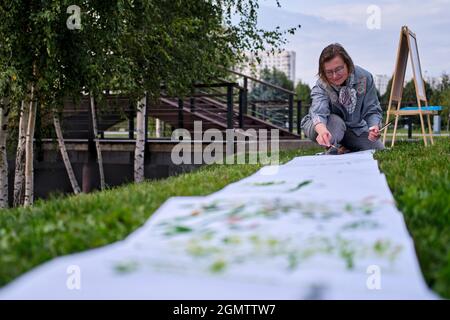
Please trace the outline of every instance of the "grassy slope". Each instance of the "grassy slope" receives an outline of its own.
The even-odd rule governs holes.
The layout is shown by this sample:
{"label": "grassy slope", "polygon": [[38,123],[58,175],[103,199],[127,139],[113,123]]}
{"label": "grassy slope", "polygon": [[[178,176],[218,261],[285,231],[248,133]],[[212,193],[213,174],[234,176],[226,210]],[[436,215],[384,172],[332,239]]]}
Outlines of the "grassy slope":
{"label": "grassy slope", "polygon": [[[172,196],[185,196],[206,195],[214,192],[257,171],[262,166],[246,164],[247,165],[215,165],[205,166],[194,172],[156,181],[151,181],[138,185],[131,184],[102,192],[62,198],[56,198],[49,201],[36,202],[35,207],[6,210],[0,211],[0,287],[31,268],[55,257],[105,245],[122,239],[145,222],[158,207],[167,199]],[[292,151],[280,153],[280,161],[284,162],[298,155],[313,154],[318,149],[312,149],[308,151]]]}

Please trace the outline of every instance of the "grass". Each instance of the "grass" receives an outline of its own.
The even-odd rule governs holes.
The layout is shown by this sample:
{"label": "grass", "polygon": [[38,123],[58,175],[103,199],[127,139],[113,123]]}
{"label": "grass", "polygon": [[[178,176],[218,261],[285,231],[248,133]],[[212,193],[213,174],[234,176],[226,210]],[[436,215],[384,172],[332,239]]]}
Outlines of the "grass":
{"label": "grass", "polygon": [[[260,165],[213,165],[203,167],[194,172],[156,181],[150,181],[140,185],[130,185],[105,191],[74,197],[57,198],[47,201],[38,202],[33,208],[23,208],[0,211],[0,287],[21,274],[42,263],[55,257],[105,245],[122,239],[145,222],[158,207],[168,198],[174,195],[185,196],[204,195],[217,191],[232,182],[242,179],[259,169]],[[375,154],[381,169],[385,174],[399,209],[403,212],[407,226],[414,240],[422,271],[429,286],[442,297],[450,298],[450,179],[449,175],[450,151],[450,138],[436,138],[436,145],[426,148],[420,143],[398,142],[393,150],[380,151]],[[285,152],[280,155],[280,160],[284,162],[295,156],[317,152],[313,149],[308,151],[297,151]]]}
{"label": "grass", "polygon": [[435,139],[435,145],[425,148],[422,143],[398,143],[392,150],[377,152],[374,157],[379,161],[380,167],[387,177],[387,181],[396,201],[398,209],[403,212],[408,229],[414,240],[421,268],[427,283],[432,289],[443,297],[450,298],[450,178],[449,174],[450,164],[450,138]]}
{"label": "grass", "polygon": [[[8,283],[16,277],[38,265],[55,257],[85,250],[109,244],[123,239],[146,221],[159,206],[171,196],[193,196],[206,195],[214,192],[257,171],[262,165],[241,164],[243,165],[215,165],[205,166],[193,172],[155,181],[149,181],[139,185],[132,184],[100,192],[75,196],[55,198],[45,201],[39,201],[31,208],[21,208],[6,210],[0,210],[0,287]],[[297,151],[280,152],[280,161],[285,162],[296,156],[316,153],[318,149],[312,149],[305,151]]]}

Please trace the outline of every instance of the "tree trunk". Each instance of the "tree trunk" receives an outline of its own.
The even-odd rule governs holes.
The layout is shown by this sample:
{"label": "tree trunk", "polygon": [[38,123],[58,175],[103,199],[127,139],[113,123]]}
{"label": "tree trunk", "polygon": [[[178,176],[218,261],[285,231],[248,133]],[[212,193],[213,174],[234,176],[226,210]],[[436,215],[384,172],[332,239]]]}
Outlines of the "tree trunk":
{"label": "tree trunk", "polygon": [[0,208],[8,208],[9,203],[8,202],[8,168],[7,155],[6,142],[8,131],[8,123],[9,107],[9,103],[3,99],[1,99],[0,104]]}
{"label": "tree trunk", "polygon": [[92,114],[93,129],[95,138],[95,142],[97,154],[98,165],[99,165],[100,180],[101,190],[105,189],[105,180],[103,166],[102,154],[101,152],[100,143],[98,139],[97,120],[96,114],[94,97],[91,96],[90,99],[91,114]]}
{"label": "tree trunk", "polygon": [[156,118],[155,121],[155,136],[158,138],[162,137],[161,136],[161,123],[160,119]]}
{"label": "tree trunk", "polygon": [[[33,164],[34,157],[33,153],[35,125],[36,119],[37,103],[33,97],[30,103],[28,120],[27,127],[25,149],[25,189],[24,206],[29,206],[33,204],[34,200],[34,162]],[[34,87],[32,87],[32,91],[31,96],[34,97]]]}
{"label": "tree trunk", "polygon": [[22,101],[20,112],[18,144],[16,154],[15,168],[14,189],[14,193],[13,206],[16,207],[22,205],[24,201],[25,169],[25,153],[26,133],[29,114],[29,108],[27,108],[25,101]]}
{"label": "tree trunk", "polygon": [[137,134],[135,148],[134,173],[134,179],[136,183],[140,183],[144,181],[145,177],[144,172],[144,166],[145,158],[144,160],[145,148],[145,143],[146,139],[145,135],[146,131],[145,129],[146,107],[146,98],[144,98],[138,103],[137,110],[136,118],[137,126]]}
{"label": "tree trunk", "polygon": [[59,117],[56,110],[54,110],[53,115],[54,124],[56,135],[57,135],[58,143],[62,158],[68,175],[73,191],[75,194],[79,194],[81,191],[76,178],[68,155],[63,136],[60,124]]}

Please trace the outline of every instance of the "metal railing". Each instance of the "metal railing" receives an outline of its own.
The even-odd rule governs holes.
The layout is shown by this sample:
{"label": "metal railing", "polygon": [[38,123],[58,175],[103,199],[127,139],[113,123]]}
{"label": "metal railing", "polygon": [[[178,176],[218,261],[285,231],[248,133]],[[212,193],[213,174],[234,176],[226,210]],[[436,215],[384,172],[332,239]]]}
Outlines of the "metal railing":
{"label": "metal railing", "polygon": [[[253,77],[229,70],[229,74],[240,79],[236,80],[216,79],[211,83],[203,84],[199,83],[192,86],[190,94],[183,97],[171,97],[166,91],[165,86],[161,86],[161,98],[170,100],[169,112],[173,112],[171,127],[185,128],[186,122],[186,110],[190,111],[194,115],[199,115],[213,122],[224,124],[228,129],[239,128],[243,129],[260,124],[256,120],[268,123],[294,134],[301,135],[300,121],[302,117],[302,103],[294,92]],[[135,128],[134,119],[136,114],[135,109],[130,103],[125,106],[123,100],[118,110],[108,110],[107,117],[115,117],[119,120],[128,122],[128,133],[128,139],[133,139]],[[258,84],[277,93],[278,99],[272,100],[256,99],[252,97],[250,89],[250,82]],[[116,99],[128,99],[119,95],[106,94],[104,98],[110,102]],[[153,107],[147,104],[146,123],[148,123],[149,109]],[[100,126],[99,131],[100,137],[104,137],[104,130]],[[99,114],[99,121],[103,121],[103,116]],[[88,118],[86,119],[88,123],[92,120]],[[148,125],[145,130],[148,131]]]}
{"label": "metal railing", "polygon": [[[234,76],[238,77],[238,81],[241,81],[246,94],[244,105],[244,109],[248,115],[248,105],[250,105],[251,109],[250,115],[259,119],[273,123],[275,125],[285,128],[290,132],[293,133],[294,129],[294,119],[296,123],[297,135],[301,133],[300,127],[301,113],[301,101],[297,97],[295,92],[270,83],[236,71],[228,70]],[[253,84],[257,83],[265,89],[271,90],[281,97],[276,100],[256,100],[251,97],[249,87],[250,82]],[[294,115],[294,104],[297,108],[297,112]]]}

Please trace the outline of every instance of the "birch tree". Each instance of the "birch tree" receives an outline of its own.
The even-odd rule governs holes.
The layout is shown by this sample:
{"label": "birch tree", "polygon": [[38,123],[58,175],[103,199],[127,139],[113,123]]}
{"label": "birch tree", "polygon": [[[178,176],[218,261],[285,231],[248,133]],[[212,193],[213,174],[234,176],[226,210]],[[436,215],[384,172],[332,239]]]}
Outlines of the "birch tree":
{"label": "birch tree", "polygon": [[135,148],[134,174],[134,180],[136,183],[140,183],[144,181],[145,177],[144,173],[145,171],[145,144],[146,138],[145,136],[146,132],[145,123],[147,104],[147,100],[148,99],[144,98],[138,103],[136,116],[137,128],[137,132]]}
{"label": "birch tree", "polygon": [[105,180],[103,164],[103,160],[99,138],[97,126],[97,118],[95,104],[95,100],[93,96],[90,96],[90,109],[92,120],[92,124],[93,130],[96,149],[98,166],[99,166],[100,181],[100,185],[102,190],[106,188]]}
{"label": "birch tree", "polygon": [[14,185],[13,202],[13,206],[16,207],[22,205],[24,201],[25,179],[25,152],[26,132],[28,120],[29,108],[27,103],[22,99],[21,106],[19,112],[19,122],[18,143],[16,153],[15,168]]}
{"label": "birch tree", "polygon": [[[18,100],[18,96],[21,96],[21,91],[18,87],[17,71],[5,62],[1,54],[0,55],[0,64],[3,63],[4,69],[0,69],[0,208],[7,208],[9,205],[9,192],[8,171],[9,173],[8,162],[7,141],[9,134],[9,121],[10,115],[14,110]],[[2,48],[0,46],[0,52],[2,52]]]}
{"label": "birch tree", "polygon": [[67,151],[64,140],[63,135],[61,128],[59,117],[57,110],[54,110],[53,117],[53,121],[55,130],[57,137],[59,149],[69,178],[74,194],[79,194],[81,191],[72,167]]}
{"label": "birch tree", "polygon": [[[34,136],[36,120],[37,102],[34,98],[29,105],[29,113],[26,132],[25,151],[25,185],[24,206],[29,206],[33,204],[34,200]],[[35,90],[32,88],[32,92]]]}
{"label": "birch tree", "polygon": [[155,136],[158,138],[162,137],[161,136],[161,123],[160,119],[156,118],[155,121]]}
{"label": "birch tree", "polygon": [[7,156],[6,141],[8,133],[8,125],[9,107],[7,99],[2,98],[0,101],[0,208],[8,208],[8,163]]}

